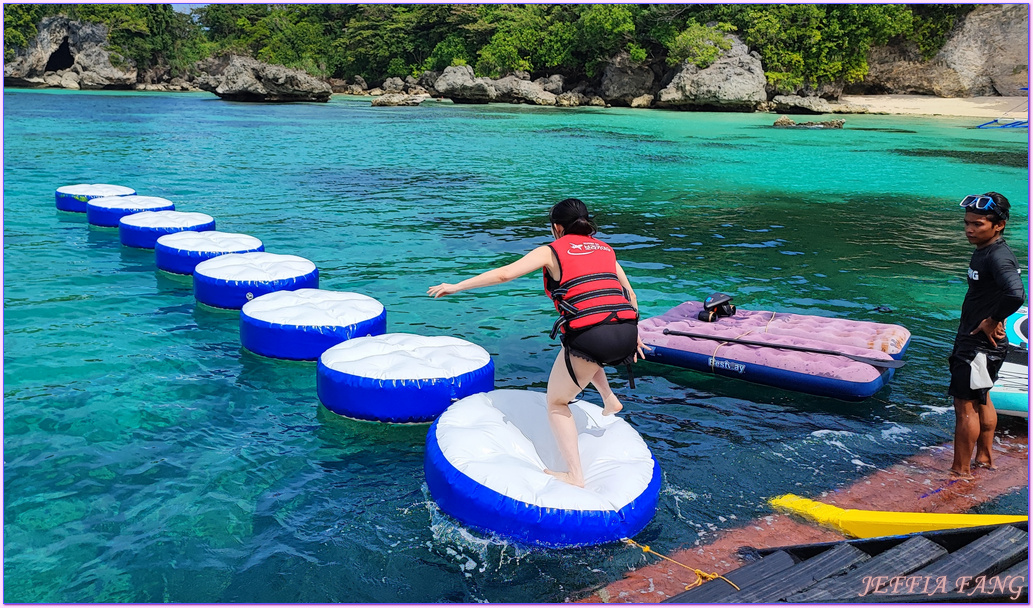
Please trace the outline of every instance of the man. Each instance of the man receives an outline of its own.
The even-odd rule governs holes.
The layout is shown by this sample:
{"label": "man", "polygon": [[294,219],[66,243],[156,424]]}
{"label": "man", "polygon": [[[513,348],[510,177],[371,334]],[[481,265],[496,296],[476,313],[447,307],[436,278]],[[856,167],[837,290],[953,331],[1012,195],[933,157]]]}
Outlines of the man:
{"label": "man", "polygon": [[992,448],[997,416],[988,394],[989,388],[996,380],[1008,348],[1003,321],[1024,303],[1025,294],[1016,258],[1003,239],[1002,234],[1010,213],[1010,203],[1002,194],[989,192],[983,195],[966,196],[960,204],[965,210],[964,224],[967,240],[976,247],[968,268],[968,289],[962,305],[960,324],[949,363],[951,378],[948,393],[953,396],[956,419],[953,463],[949,473],[959,478],[970,479],[975,449],[974,466],[994,469]]}

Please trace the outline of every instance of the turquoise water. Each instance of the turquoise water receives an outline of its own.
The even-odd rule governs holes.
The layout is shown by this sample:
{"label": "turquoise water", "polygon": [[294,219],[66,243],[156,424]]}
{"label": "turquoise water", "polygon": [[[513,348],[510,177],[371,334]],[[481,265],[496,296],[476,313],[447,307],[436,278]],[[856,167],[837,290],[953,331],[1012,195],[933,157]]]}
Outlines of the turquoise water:
{"label": "turquoise water", "polygon": [[[55,211],[53,192],[62,185],[99,182],[126,185],[215,217],[220,230],[257,235],[270,252],[300,255],[318,264],[322,288],[370,294],[388,307],[388,331],[458,336],[487,348],[497,365],[496,387],[543,389],[557,347],[547,336],[553,317],[536,276],[434,302],[424,294],[429,285],[463,278],[511,260],[548,239],[547,206],[570,195],[586,200],[631,278],[646,317],[717,290],[732,294],[740,307],[900,323],[914,333],[905,368],[871,400],[853,404],[744,384],[649,363],[637,365],[634,393],[621,376],[612,382],[627,406],[623,415],[645,438],[665,473],[657,515],[637,539],[661,553],[712,539],[718,531],[770,513],[765,498],[788,491],[808,495],[834,489],[953,436],[944,369],[965,287],[968,256],[957,199],[993,189],[1009,195],[1015,212],[1005,234],[1027,272],[1029,172],[1027,132],[971,129],[979,120],[847,115],[844,131],[775,130],[773,115],[425,104],[418,108],[370,108],[368,100],[339,97],[320,105],[227,104],[207,94],[81,93],[6,90],[4,106],[4,600],[15,602],[560,602],[647,562],[642,551],[621,545],[562,551],[529,550],[468,532],[437,510],[422,481],[426,425],[391,426],[340,419],[318,405],[314,364],[269,360],[241,350],[236,315],[195,306],[190,283],[156,272],[152,253],[120,247],[117,231],[87,227],[84,216]],[[1001,514],[1027,508],[1026,489],[984,507]],[[1001,418],[1000,433],[1026,435],[1025,422]]]}

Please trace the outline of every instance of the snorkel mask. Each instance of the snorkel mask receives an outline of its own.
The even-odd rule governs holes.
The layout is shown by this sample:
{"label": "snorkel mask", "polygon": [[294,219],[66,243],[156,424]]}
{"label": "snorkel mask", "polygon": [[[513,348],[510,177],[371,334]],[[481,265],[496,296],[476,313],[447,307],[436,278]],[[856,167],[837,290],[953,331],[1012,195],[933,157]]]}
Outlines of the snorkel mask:
{"label": "snorkel mask", "polygon": [[994,213],[1002,220],[1008,221],[1008,211],[1001,208],[990,195],[968,195],[960,202],[959,206],[971,211],[984,214]]}

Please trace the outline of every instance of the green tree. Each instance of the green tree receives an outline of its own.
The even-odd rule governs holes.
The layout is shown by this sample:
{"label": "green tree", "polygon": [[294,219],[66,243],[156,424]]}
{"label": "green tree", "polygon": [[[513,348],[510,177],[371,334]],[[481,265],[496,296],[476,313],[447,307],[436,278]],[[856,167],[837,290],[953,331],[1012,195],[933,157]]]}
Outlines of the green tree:
{"label": "green tree", "polygon": [[709,66],[717,59],[722,51],[728,51],[731,47],[731,41],[726,37],[726,33],[734,31],[735,27],[730,24],[721,24],[715,28],[702,25],[690,19],[686,25],[686,29],[674,36],[666,46],[668,50],[667,61],[668,65],[675,65],[684,61],[689,61],[701,69]]}

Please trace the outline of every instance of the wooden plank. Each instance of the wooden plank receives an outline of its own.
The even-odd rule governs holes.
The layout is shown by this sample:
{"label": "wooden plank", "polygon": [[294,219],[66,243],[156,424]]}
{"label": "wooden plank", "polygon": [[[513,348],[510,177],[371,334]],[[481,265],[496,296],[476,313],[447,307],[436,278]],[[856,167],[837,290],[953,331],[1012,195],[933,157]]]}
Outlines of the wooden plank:
{"label": "wooden plank", "polygon": [[[850,603],[945,603],[1008,602],[1028,604],[1028,587],[1029,565],[1028,558],[999,574],[991,576],[984,575],[983,579],[970,582],[965,589],[942,592],[942,588],[936,588],[935,583],[929,588],[925,589],[914,588],[904,595],[891,595],[883,593],[870,594],[853,599]],[[924,591],[916,594],[912,591]]]}
{"label": "wooden plank", "polygon": [[864,562],[840,576],[831,577],[804,591],[787,597],[788,602],[810,602],[851,601],[875,590],[872,586],[878,582],[878,577],[889,579],[908,574],[923,567],[944,556],[949,552],[941,546],[921,536],[914,536],[906,541]]}
{"label": "wooden plank", "polygon": [[[781,551],[776,551],[755,562],[741,567],[723,576],[742,589],[760,583],[768,578],[793,566],[795,562],[788,553]],[[722,579],[715,579],[663,601],[667,603],[720,603],[739,592],[731,585]]]}
{"label": "wooden plank", "polygon": [[757,586],[744,589],[740,592],[730,596],[730,600],[736,603],[763,603],[781,601],[793,594],[808,588],[818,581],[848,568],[853,565],[869,559],[869,555],[847,544],[842,544],[808,560],[797,564]]}
{"label": "wooden plank", "polygon": [[[970,579],[983,575],[1003,571],[1028,556],[1028,533],[1010,525],[1000,527],[993,532],[974,541],[954,552],[911,574],[910,576],[934,579],[945,577],[949,591],[955,591],[959,583],[966,577]],[[896,595],[903,595],[910,592],[904,592]]]}

